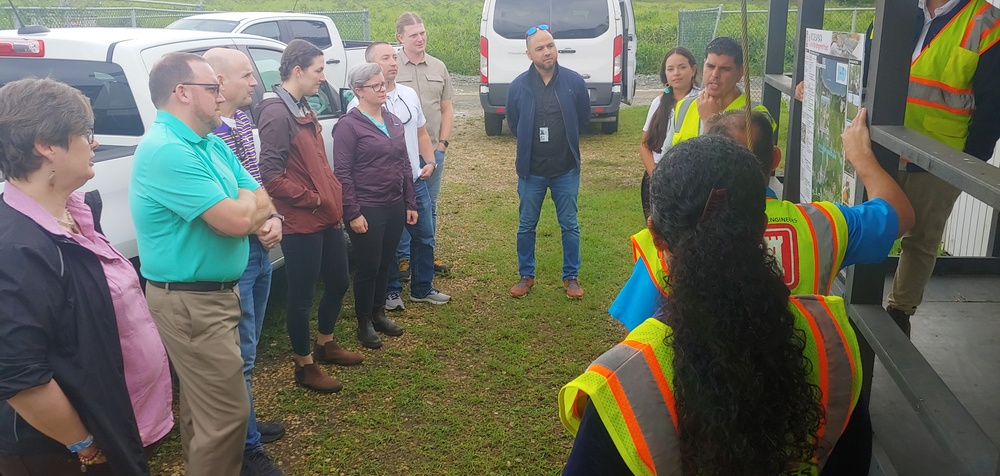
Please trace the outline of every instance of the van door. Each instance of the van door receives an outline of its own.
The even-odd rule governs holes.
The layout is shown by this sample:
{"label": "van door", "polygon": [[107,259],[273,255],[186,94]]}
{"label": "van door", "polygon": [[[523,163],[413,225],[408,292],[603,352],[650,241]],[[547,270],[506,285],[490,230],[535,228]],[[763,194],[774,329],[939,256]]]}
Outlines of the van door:
{"label": "van door", "polygon": [[633,8],[631,4],[631,0],[619,0],[620,9],[622,17],[623,31],[623,35],[626,51],[623,55],[623,75],[622,80],[623,96],[623,102],[630,105],[634,96],[636,86],[635,71],[637,48],[637,39],[635,31],[635,24]]}

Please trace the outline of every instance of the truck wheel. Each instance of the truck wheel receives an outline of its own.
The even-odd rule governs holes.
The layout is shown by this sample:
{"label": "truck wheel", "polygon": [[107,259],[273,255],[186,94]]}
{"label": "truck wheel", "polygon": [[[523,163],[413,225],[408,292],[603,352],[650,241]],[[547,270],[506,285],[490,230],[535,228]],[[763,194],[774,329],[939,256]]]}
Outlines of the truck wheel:
{"label": "truck wheel", "polygon": [[602,133],[607,134],[613,134],[617,132],[619,123],[619,117],[618,113],[615,113],[613,121],[605,122],[601,122],[601,129]]}
{"label": "truck wheel", "polygon": [[485,131],[487,136],[497,136],[501,135],[502,131],[504,115],[488,113],[484,113]]}

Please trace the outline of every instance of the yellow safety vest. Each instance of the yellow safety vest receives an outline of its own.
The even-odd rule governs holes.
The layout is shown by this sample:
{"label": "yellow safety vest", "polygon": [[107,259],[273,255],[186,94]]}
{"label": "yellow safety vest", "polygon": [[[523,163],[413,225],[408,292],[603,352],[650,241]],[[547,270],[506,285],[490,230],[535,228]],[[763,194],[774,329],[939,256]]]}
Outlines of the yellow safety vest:
{"label": "yellow safety vest", "polygon": [[989,4],[984,0],[972,0],[934,37],[911,64],[907,103],[905,112],[904,125],[940,141],[953,148],[963,151],[968,135],[968,130],[975,104],[972,82],[981,54],[1000,40],[1000,9]]}
{"label": "yellow safety vest", "polygon": [[[674,132],[672,145],[675,145],[682,141],[699,136],[701,132],[702,121],[697,106],[697,97],[685,99],[681,102],[674,114]],[[747,102],[747,98],[746,94],[742,94],[726,107],[724,111],[738,110],[746,107]],[[768,118],[771,123],[772,130],[776,130],[777,125],[767,108],[760,104],[754,103],[752,107],[755,110],[764,113]]]}
{"label": "yellow safety vest", "polygon": [[[682,474],[680,443],[674,392],[673,348],[665,341],[671,330],[662,322],[651,318],[632,331],[624,341],[606,352],[589,366],[586,372],[562,388],[559,394],[560,418],[565,428],[575,436],[579,429],[581,419],[588,402],[592,402],[626,464],[637,475]],[[793,475],[818,474],[845,428],[859,397],[862,383],[862,372],[858,342],[847,318],[844,303],[840,297],[811,296],[791,296],[789,306],[796,318],[795,326],[807,335],[804,355],[813,365],[808,381],[820,389],[821,404],[826,412],[818,432],[819,442],[813,464],[803,462]]]}
{"label": "yellow safety vest", "polygon": [[[848,243],[848,227],[842,212],[832,202],[816,202],[800,204],[768,198],[765,211],[769,221],[764,235],[765,243],[781,266],[785,282],[793,294],[830,294],[832,284],[843,263]],[[641,259],[650,277],[663,296],[669,293],[666,278],[670,272],[661,252],[654,245],[652,236],[648,229],[644,229],[631,237],[634,259],[637,263]]]}

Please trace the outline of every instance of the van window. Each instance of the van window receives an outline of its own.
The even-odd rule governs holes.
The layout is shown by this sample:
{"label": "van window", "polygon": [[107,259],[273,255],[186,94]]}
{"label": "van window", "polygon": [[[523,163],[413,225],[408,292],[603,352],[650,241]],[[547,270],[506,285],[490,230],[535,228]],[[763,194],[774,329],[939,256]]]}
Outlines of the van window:
{"label": "van window", "polygon": [[293,38],[306,40],[321,49],[326,49],[332,47],[330,34],[326,26],[322,21],[304,20],[291,20],[289,23]]}
{"label": "van window", "polygon": [[541,24],[550,25],[550,32],[555,39],[574,39],[595,38],[610,30],[610,6],[608,0],[575,0],[570,3],[557,0],[496,0],[493,18],[493,28],[501,36],[508,39],[524,39],[528,29]]}
{"label": "van window", "polygon": [[12,81],[28,77],[44,78],[48,77],[65,83],[79,90],[89,99],[94,112],[95,119],[94,130],[96,134],[126,136],[141,136],[144,132],[143,123],[129,84],[122,69],[117,65],[112,63],[88,61],[24,58],[4,58],[0,63],[0,86]]}
{"label": "van window", "polygon": [[270,21],[257,24],[247,27],[242,33],[260,36],[280,41],[281,37],[278,25],[276,21]]}

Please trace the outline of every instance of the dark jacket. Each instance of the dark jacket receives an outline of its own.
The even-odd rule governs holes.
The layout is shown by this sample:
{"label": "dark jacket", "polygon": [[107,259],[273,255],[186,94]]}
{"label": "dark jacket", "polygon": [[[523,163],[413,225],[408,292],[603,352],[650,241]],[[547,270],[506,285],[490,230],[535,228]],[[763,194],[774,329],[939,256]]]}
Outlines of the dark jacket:
{"label": "dark jacket", "polygon": [[277,96],[262,100],[257,110],[261,148],[260,159],[261,179],[278,212],[285,216],[282,232],[290,234],[312,233],[333,227],[339,227],[342,216],[342,186],[332,171],[326,155],[320,125],[313,114],[304,115],[299,105],[307,104],[304,99],[298,103],[281,86],[275,86],[274,91]]}
{"label": "dark jacket", "polygon": [[384,207],[405,199],[406,210],[416,210],[416,199],[411,167],[404,137],[404,129],[400,120],[383,108],[382,115],[389,134],[389,138],[365,116],[358,107],[341,117],[333,129],[335,174],[343,185],[344,219],[349,222],[361,215],[360,207]]}
{"label": "dark jacket", "polygon": [[48,453],[69,453],[65,446],[34,429],[15,413],[6,400],[24,390],[56,380],[117,475],[143,475],[149,472],[126,384],[116,318],[106,276],[98,257],[69,238],[50,234],[32,220],[8,205],[0,196],[0,345],[0,453],[18,455]]}
{"label": "dark jacket", "polygon": [[[532,64],[528,70],[514,79],[509,88],[506,104],[508,125],[513,134],[517,137],[516,158],[516,169],[518,177],[527,177],[530,173],[531,150],[534,133],[535,100],[531,91],[530,81],[541,76]],[[588,127],[590,119],[590,99],[586,84],[582,77],[576,72],[557,64],[558,72],[552,80],[557,88],[556,93],[564,121],[567,140],[578,167],[580,163],[579,137],[581,132]]]}

